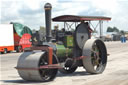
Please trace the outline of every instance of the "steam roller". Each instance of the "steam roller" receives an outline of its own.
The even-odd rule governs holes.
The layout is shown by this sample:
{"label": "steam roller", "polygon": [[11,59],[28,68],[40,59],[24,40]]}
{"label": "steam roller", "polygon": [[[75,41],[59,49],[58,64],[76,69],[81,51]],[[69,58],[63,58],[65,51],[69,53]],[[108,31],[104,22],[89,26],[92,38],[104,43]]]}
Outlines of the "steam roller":
{"label": "steam roller", "polygon": [[[26,48],[22,54],[19,58],[16,68],[21,78],[28,81],[40,81],[44,82],[53,80],[56,76],[58,71],[64,74],[68,74],[72,73],[76,71],[77,67],[84,67],[85,71],[91,74],[97,74],[102,73],[105,69],[107,62],[107,50],[104,43],[101,39],[91,39],[91,34],[89,26],[89,24],[85,23],[91,20],[108,20],[112,19],[108,17],[84,16],[66,15],[58,16],[52,19],[51,18],[51,11],[52,7],[50,3],[46,3],[44,7],[45,11],[46,32],[46,36],[43,36],[40,31],[32,34],[31,43],[32,41],[32,47]],[[64,22],[64,28],[60,30],[59,30],[57,26],[52,31],[51,28],[51,20],[53,21],[60,22]],[[75,23],[75,26],[73,26],[75,30],[71,30],[72,28],[71,29],[72,23],[71,25],[67,24],[68,22],[71,23],[71,22]],[[65,25],[70,25],[68,26]]]}

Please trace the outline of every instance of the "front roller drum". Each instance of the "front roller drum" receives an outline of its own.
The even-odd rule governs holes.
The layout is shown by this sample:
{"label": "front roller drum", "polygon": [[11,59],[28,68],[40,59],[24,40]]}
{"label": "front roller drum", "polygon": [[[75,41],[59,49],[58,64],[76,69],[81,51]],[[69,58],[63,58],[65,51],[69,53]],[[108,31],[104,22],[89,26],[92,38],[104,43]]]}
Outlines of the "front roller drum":
{"label": "front roller drum", "polygon": [[86,56],[81,60],[83,61],[83,65],[87,72],[90,73],[95,74],[102,73],[105,69],[107,62],[107,52],[104,42],[98,39],[88,39],[83,48],[83,54],[81,55]]}
{"label": "front roller drum", "polygon": [[[23,80],[32,81],[49,81],[54,79],[57,73],[57,70],[59,69],[50,69],[38,68],[41,66],[48,65],[48,59],[47,59],[48,57],[46,53],[47,52],[24,52],[20,57],[18,61],[17,67],[16,67],[21,78],[25,79]],[[53,55],[53,63],[57,63],[56,59],[55,59]]]}

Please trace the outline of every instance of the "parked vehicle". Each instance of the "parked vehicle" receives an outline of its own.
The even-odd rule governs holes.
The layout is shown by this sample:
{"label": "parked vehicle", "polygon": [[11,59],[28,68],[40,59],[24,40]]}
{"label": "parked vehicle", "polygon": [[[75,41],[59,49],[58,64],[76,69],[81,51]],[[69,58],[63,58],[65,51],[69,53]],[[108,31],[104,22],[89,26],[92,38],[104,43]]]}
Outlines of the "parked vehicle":
{"label": "parked vehicle", "polygon": [[31,47],[31,43],[30,41],[32,33],[30,29],[31,28],[27,28],[29,27],[23,25],[19,23],[12,23],[10,24],[1,24],[0,27],[0,53],[5,53],[16,50],[16,52],[21,52],[25,49],[23,48],[30,47]]}

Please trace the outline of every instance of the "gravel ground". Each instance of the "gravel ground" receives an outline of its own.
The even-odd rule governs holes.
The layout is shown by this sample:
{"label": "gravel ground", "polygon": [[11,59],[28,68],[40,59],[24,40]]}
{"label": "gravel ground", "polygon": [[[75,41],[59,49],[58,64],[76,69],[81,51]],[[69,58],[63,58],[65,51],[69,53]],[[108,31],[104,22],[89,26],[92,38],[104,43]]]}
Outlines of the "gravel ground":
{"label": "gravel ground", "polygon": [[108,52],[111,55],[109,56],[108,57],[108,62],[107,66],[105,70],[102,74],[94,75],[90,75],[86,73],[85,69],[84,69],[81,67],[78,68],[77,71],[72,74],[66,75],[59,73],[57,75],[56,79],[54,81],[42,83],[43,82],[30,82],[22,80],[19,76],[16,69],[14,67],[16,66],[18,58],[21,54],[22,53],[12,53],[4,54],[0,55],[0,85],[128,85],[128,41],[127,43],[115,42],[107,42],[104,44],[106,44]]}

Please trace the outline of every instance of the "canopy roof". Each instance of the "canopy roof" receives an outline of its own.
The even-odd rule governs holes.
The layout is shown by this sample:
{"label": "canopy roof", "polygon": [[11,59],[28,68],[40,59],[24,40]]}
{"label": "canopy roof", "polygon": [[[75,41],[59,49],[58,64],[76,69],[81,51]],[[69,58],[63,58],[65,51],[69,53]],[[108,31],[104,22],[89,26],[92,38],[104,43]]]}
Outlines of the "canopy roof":
{"label": "canopy roof", "polygon": [[69,15],[61,15],[63,16],[59,16],[52,19],[53,21],[62,22],[74,22],[87,21],[95,21],[99,20],[108,21],[112,19],[110,17],[98,16],[83,16]]}
{"label": "canopy roof", "polygon": [[11,22],[11,24],[13,24],[14,29],[17,34],[18,34],[21,38],[23,34],[27,33],[31,35],[32,35],[32,32],[30,28],[22,24],[14,22]]}

